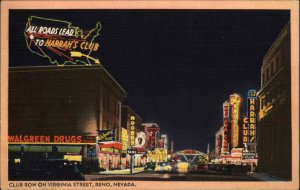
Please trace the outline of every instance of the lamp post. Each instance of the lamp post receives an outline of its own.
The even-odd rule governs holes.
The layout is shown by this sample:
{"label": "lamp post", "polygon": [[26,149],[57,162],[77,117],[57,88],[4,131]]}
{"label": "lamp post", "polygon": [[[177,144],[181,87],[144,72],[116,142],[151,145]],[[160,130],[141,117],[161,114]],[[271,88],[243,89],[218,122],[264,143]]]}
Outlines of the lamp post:
{"label": "lamp post", "polygon": [[132,147],[129,147],[127,150],[127,152],[130,156],[130,174],[133,174],[133,157],[136,153],[136,149]]}

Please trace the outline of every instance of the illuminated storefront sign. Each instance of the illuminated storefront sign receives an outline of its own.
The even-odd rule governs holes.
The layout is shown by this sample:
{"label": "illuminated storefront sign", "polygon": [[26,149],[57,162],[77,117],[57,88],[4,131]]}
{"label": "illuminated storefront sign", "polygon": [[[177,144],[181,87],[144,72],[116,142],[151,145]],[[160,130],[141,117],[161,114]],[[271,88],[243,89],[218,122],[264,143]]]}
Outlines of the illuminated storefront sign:
{"label": "illuminated storefront sign", "polygon": [[239,119],[239,114],[241,102],[242,101],[241,97],[237,94],[232,94],[234,95],[230,95],[231,114],[231,144],[233,148],[237,147],[239,144],[239,123],[238,125]]}
{"label": "illuminated storefront sign", "polygon": [[248,117],[243,117],[242,129],[243,131],[243,143],[248,143],[249,141],[249,134],[248,121]]}
{"label": "illuminated storefront sign", "polygon": [[96,64],[100,64],[99,59],[96,58],[96,52],[100,49],[100,45],[96,42],[96,38],[99,34],[101,29],[101,25],[98,21],[95,27],[89,31],[85,29],[82,29],[77,26],[72,25],[72,23],[67,21],[62,20],[52,19],[33,16],[28,18],[24,33],[26,43],[28,48],[31,52],[40,56],[48,59],[52,64],[63,65],[68,63],[75,64],[79,63],[87,65]]}
{"label": "illuminated storefront sign", "polygon": [[103,142],[111,141],[115,141],[115,132],[112,128],[111,130],[99,130],[98,132],[97,141],[98,143]]}
{"label": "illuminated storefront sign", "polygon": [[231,157],[233,157],[238,158],[236,157],[241,158],[243,153],[243,148],[233,148],[231,151]]}
{"label": "illuminated storefront sign", "polygon": [[156,131],[152,131],[151,136],[151,142],[150,146],[153,148],[157,147],[156,146]]}
{"label": "illuminated storefront sign", "polygon": [[223,153],[229,152],[228,151],[228,134],[229,118],[229,102],[227,101],[226,100],[223,104],[223,133],[224,131],[223,135],[223,139],[222,146]]}
{"label": "illuminated storefront sign", "polygon": [[167,135],[161,135],[160,139],[159,140],[159,144],[160,148],[166,148],[167,149],[168,148],[168,144]]}
{"label": "illuminated storefront sign", "polygon": [[11,143],[58,143],[56,144],[63,143],[96,143],[96,136],[64,136],[62,135],[58,136],[54,136],[36,135],[10,135],[12,136],[8,136],[8,142]]}
{"label": "illuminated storefront sign", "polygon": [[153,150],[155,151],[149,151],[147,152],[147,156],[148,160],[152,161],[153,162],[158,162],[167,161],[167,149],[163,149],[157,148],[155,149]]}
{"label": "illuminated storefront sign", "polygon": [[122,128],[122,134],[121,138],[122,146],[122,152],[126,152],[125,153],[127,152],[128,144],[128,134],[127,129],[123,128]]}
{"label": "illuminated storefront sign", "polygon": [[217,138],[217,154],[220,155],[221,154],[222,142],[222,135],[219,135]]}
{"label": "illuminated storefront sign", "polygon": [[135,144],[135,127],[136,123],[135,116],[130,116],[130,146],[134,146]]}
{"label": "illuminated storefront sign", "polygon": [[138,146],[144,146],[145,144],[145,136],[146,136],[144,132],[141,132],[137,133],[135,141],[135,145]]}
{"label": "illuminated storefront sign", "polygon": [[249,143],[255,143],[256,141],[256,100],[257,102],[256,94],[256,90],[249,90],[248,93],[248,114],[249,122],[248,120],[249,132]]}
{"label": "illuminated storefront sign", "polygon": [[157,133],[160,129],[157,124],[152,123],[150,124],[143,124],[144,127],[145,125],[146,141],[145,146],[151,149],[153,149],[157,147]]}

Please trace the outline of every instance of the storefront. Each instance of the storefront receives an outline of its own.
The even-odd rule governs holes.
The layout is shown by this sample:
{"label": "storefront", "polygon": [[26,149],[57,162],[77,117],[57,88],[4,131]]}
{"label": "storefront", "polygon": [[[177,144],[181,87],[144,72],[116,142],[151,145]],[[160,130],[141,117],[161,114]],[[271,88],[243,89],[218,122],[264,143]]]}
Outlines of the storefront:
{"label": "storefront", "polygon": [[122,160],[122,145],[120,142],[114,141],[113,142],[109,142],[99,143],[99,146],[100,150],[98,160],[99,158],[99,166],[100,170],[110,170],[121,169]]}
{"label": "storefront", "polygon": [[145,147],[143,146],[139,147],[135,147],[137,152],[134,156],[134,166],[136,167],[140,167],[145,166],[145,165],[147,161],[147,157],[145,153]]}

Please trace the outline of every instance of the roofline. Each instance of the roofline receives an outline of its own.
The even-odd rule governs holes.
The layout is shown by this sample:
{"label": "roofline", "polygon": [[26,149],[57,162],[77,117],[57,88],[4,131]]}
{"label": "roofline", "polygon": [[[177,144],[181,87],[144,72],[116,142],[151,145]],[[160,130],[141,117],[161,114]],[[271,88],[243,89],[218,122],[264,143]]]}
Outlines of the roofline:
{"label": "roofline", "polygon": [[136,111],[129,106],[127,105],[123,105],[120,107],[124,108],[122,107],[130,109],[134,114],[134,115],[138,116],[142,121],[143,119],[140,115],[135,112]]}
{"label": "roofline", "polygon": [[288,31],[290,27],[290,22],[288,22],[281,30],[279,34],[278,34],[276,38],[272,44],[263,58],[263,64],[261,68],[261,70],[264,66],[264,64],[265,60],[269,57],[269,55],[273,49],[278,43],[285,31]]}
{"label": "roofline", "polygon": [[[94,66],[75,65],[60,66],[56,66],[52,65],[54,66],[27,66],[13,67],[9,67],[9,69],[32,69],[27,71],[50,71],[50,70],[43,70],[41,69],[51,68],[51,72],[52,71],[55,71],[60,69],[64,69],[70,67],[75,67],[77,69],[102,69],[115,84],[117,85],[124,95],[125,98],[127,96],[127,92],[125,90],[114,78],[102,65],[97,66],[93,65]],[[25,70],[23,71],[16,71],[19,72],[26,72]],[[39,70],[40,69],[42,70]]]}

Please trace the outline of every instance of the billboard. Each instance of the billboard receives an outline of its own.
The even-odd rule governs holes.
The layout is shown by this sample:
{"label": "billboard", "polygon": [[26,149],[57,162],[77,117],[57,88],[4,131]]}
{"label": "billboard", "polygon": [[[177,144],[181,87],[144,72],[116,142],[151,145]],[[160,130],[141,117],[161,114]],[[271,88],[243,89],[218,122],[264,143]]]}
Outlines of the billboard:
{"label": "billboard", "polygon": [[231,114],[231,144],[233,148],[237,147],[239,144],[239,126],[238,121],[239,123],[240,108],[242,100],[242,99],[239,95],[235,93],[235,94],[230,95]]}
{"label": "billboard", "polygon": [[95,28],[87,31],[86,33],[86,29],[81,29],[80,27],[72,25],[72,23],[64,20],[60,20],[40,17],[32,16],[28,18],[24,34],[27,46],[27,47],[32,53],[48,59],[50,63],[60,65],[64,65],[68,63],[72,64],[76,64],[78,63],[87,65],[96,64],[100,64],[99,58],[95,57],[100,48],[99,43],[95,42],[96,37],[100,35],[101,26],[100,22],[97,22]]}

